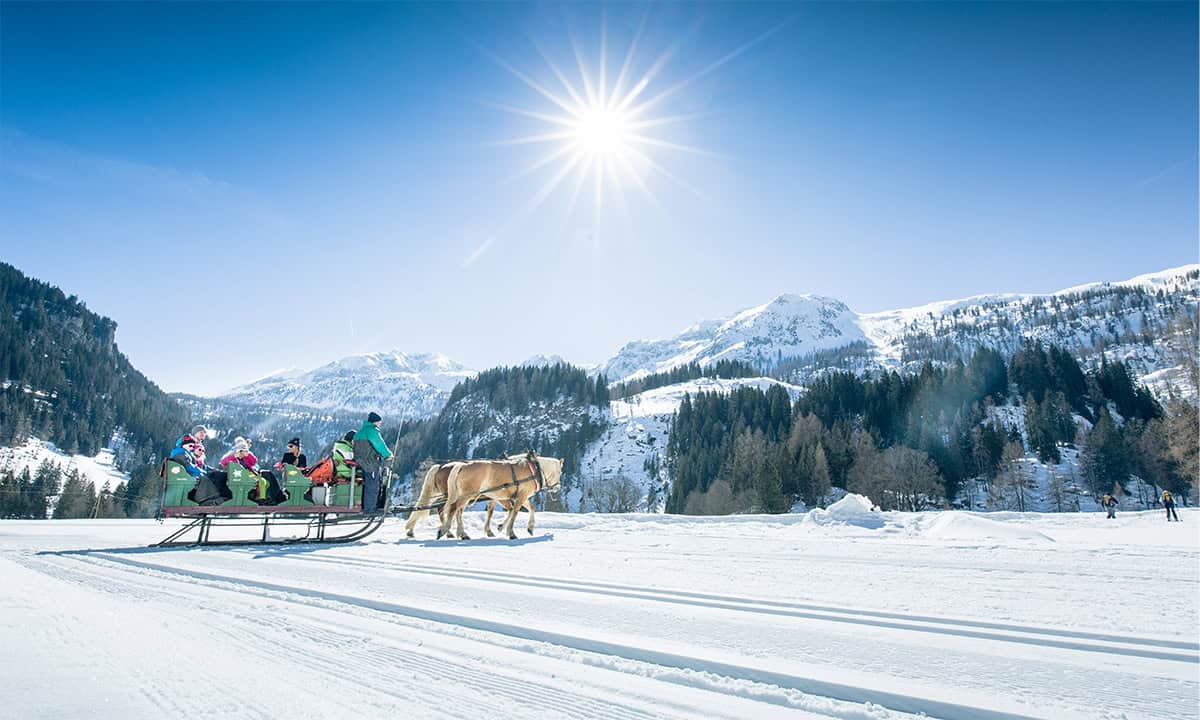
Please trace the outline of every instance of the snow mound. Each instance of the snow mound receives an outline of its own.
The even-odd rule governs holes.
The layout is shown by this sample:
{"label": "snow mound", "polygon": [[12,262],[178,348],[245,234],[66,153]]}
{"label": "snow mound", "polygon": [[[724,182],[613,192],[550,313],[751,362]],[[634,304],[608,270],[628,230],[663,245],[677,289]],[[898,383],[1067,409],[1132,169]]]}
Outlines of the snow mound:
{"label": "snow mound", "polygon": [[877,529],[884,526],[885,521],[869,498],[861,495],[850,493],[825,509],[814,509],[805,516],[805,522],[814,523],[820,525],[850,525],[870,529]]}
{"label": "snow mound", "polygon": [[1040,532],[1011,523],[997,521],[962,512],[947,511],[939,514],[925,530],[924,535],[928,538],[944,540],[995,540],[1045,542],[1055,542],[1052,538]]}

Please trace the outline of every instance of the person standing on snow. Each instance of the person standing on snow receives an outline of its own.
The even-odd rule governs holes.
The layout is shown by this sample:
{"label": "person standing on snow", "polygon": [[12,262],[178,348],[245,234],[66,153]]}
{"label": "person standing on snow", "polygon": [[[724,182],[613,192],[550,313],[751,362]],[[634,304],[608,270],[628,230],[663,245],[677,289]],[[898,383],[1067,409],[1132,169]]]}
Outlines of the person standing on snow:
{"label": "person standing on snow", "polygon": [[382,461],[393,456],[380,434],[382,419],[377,413],[371,412],[364,423],[355,434],[353,442],[354,459],[358,467],[362,469],[364,475],[362,512],[373,512],[379,507],[382,466]]}
{"label": "person standing on snow", "polygon": [[1107,511],[1107,519],[1115,519],[1116,515],[1117,501],[1111,494],[1105,494],[1101,500],[1101,504]]}
{"label": "person standing on snow", "polygon": [[1179,521],[1178,515],[1175,510],[1175,502],[1173,497],[1169,491],[1164,490],[1162,496],[1162,502],[1166,512],[1168,522],[1172,520]]}

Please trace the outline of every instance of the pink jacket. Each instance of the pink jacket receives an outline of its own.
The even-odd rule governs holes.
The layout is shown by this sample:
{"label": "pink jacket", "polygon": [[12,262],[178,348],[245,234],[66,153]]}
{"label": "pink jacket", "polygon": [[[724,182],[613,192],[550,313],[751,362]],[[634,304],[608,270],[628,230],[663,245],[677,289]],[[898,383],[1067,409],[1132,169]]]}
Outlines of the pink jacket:
{"label": "pink jacket", "polygon": [[[254,471],[257,467],[257,460],[253,453],[248,452],[245,456],[241,458],[239,462],[246,468]],[[235,452],[231,451],[223,456],[220,461],[221,468],[225,468],[231,462],[239,460],[236,456]]]}

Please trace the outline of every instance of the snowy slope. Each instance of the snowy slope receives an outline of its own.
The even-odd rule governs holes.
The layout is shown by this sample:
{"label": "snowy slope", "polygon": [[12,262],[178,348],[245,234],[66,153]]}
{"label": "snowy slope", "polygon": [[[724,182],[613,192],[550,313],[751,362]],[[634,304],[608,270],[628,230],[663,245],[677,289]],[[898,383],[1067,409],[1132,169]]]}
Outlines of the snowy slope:
{"label": "snowy slope", "polygon": [[96,456],[72,455],[61,451],[52,443],[31,438],[25,444],[13,447],[0,447],[0,470],[13,472],[17,476],[27,468],[32,475],[43,461],[48,461],[57,465],[64,471],[74,469],[78,471],[100,491],[106,484],[110,490],[129,480],[128,474],[120,471],[115,467],[115,458],[113,450],[109,448],[102,449]]}
{"label": "snowy slope", "polygon": [[700,378],[689,381],[646,391],[621,400],[612,401],[607,415],[608,427],[603,435],[589,446],[581,460],[581,483],[566,494],[566,507],[572,510],[578,509],[582,490],[590,483],[603,482],[608,479],[622,477],[632,480],[644,500],[651,485],[659,485],[667,479],[664,471],[652,476],[646,462],[656,457],[661,466],[665,458],[671,420],[685,396],[705,392],[729,393],[738,388],[753,387],[765,391],[772,385],[779,385],[788,391],[793,401],[800,397],[801,388],[769,378],[749,378],[727,379]]}
{"label": "snowy slope", "polygon": [[[197,551],[145,549],[173,529],[150,521],[0,522],[0,697],[6,716],[25,718],[477,718],[777,718],[883,720],[895,718],[1181,720],[1200,717],[1199,646],[1200,510],[1182,509],[1182,523],[1165,523],[1157,513],[1129,513],[1107,522],[1098,514],[873,513],[850,497],[821,514],[716,518],[538,514],[535,535],[519,541],[433,541],[429,526],[408,542],[397,519],[363,543],[319,548],[253,547]],[[468,529],[478,531],[479,514],[467,514]]]}
{"label": "snowy slope", "polygon": [[289,370],[279,372],[224,393],[220,399],[247,404],[271,406],[294,405],[330,411],[379,412],[390,418],[419,418],[432,416],[441,410],[454,386],[460,381],[476,376],[476,372],[443,355],[435,353],[410,355],[397,351],[350,356],[308,372]]}
{"label": "snowy slope", "polygon": [[[723,318],[698,323],[670,339],[630,342],[602,366],[612,383],[664,370],[692,361],[705,365],[721,359],[734,359],[770,369],[781,361],[865,342],[871,360],[863,368],[901,368],[905,363],[967,357],[981,344],[1010,353],[1027,337],[1065,345],[1088,361],[1098,362],[1098,352],[1126,361],[1141,375],[1162,371],[1164,380],[1176,365],[1165,337],[1172,321],[1195,311],[1200,293],[1200,265],[1189,265],[1116,282],[1093,283],[1045,294],[993,294],[868,314],[855,313],[838,300],[810,295],[781,295],[770,302]],[[818,373],[823,367],[815,366],[808,370]]]}

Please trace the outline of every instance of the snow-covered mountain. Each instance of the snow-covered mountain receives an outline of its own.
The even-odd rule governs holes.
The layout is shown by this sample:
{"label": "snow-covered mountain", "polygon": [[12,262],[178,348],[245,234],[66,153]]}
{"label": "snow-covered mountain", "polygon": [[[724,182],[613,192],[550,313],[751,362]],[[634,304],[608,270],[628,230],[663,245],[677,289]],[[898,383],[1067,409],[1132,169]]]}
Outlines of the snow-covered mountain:
{"label": "snow-covered mountain", "polygon": [[630,380],[642,375],[663,371],[691,362],[706,365],[724,359],[742,360],[758,367],[774,366],[785,359],[866,340],[866,336],[857,324],[858,315],[836,299],[813,295],[784,294],[763,305],[744,310],[727,317],[699,323],[688,328],[674,338],[650,341],[635,341],[626,345],[602,367],[609,381]]}
{"label": "snow-covered mountain", "polygon": [[666,370],[693,361],[705,366],[722,359],[740,360],[767,371],[793,359],[794,379],[802,381],[809,374],[856,359],[856,369],[897,368],[927,360],[941,361],[966,360],[981,345],[1012,353],[1026,337],[1067,346],[1085,360],[1098,362],[1099,354],[1124,360],[1141,375],[1168,372],[1178,364],[1171,340],[1181,322],[1195,315],[1200,289],[1200,265],[1189,265],[1116,282],[1098,282],[1044,294],[993,294],[875,313],[857,313],[838,300],[812,295],[781,295],[765,304],[692,326],[670,339],[629,342],[602,367],[610,383]]}
{"label": "snow-covered mountain", "polygon": [[538,353],[534,355],[519,364],[523,367],[541,367],[550,366],[558,364],[567,364],[567,361],[560,356],[556,354],[547,355]]}
{"label": "snow-covered mountain", "polygon": [[331,411],[362,412],[376,411],[391,419],[428,417],[437,414],[445,404],[453,387],[463,380],[475,377],[477,372],[439,353],[409,354],[393,351],[349,356],[310,371],[283,370],[221,394],[220,399],[246,404],[273,406],[292,405]]}

